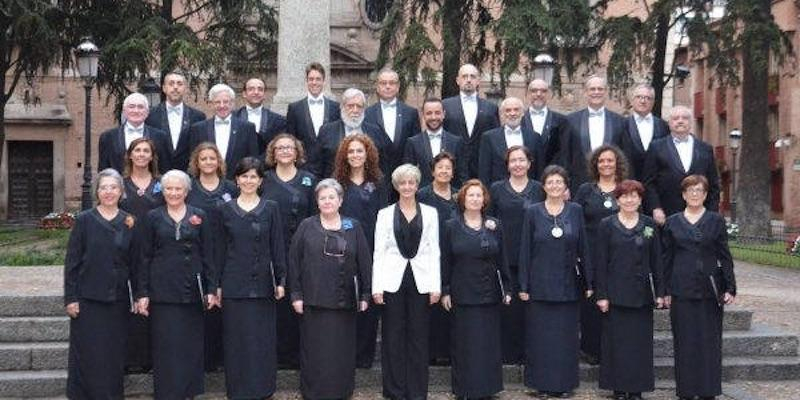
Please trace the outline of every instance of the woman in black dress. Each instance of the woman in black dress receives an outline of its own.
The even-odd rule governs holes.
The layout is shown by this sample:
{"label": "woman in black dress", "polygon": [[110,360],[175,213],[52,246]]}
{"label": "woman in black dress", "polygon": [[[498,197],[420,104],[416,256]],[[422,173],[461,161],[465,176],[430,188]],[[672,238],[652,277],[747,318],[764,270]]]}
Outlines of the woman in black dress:
{"label": "woman in black dress", "polygon": [[[598,228],[602,219],[617,212],[619,208],[613,193],[617,185],[627,178],[627,162],[625,156],[617,147],[610,145],[602,145],[592,152],[589,163],[589,175],[593,181],[584,183],[578,188],[573,201],[581,205],[583,210],[590,257],[596,262],[597,250],[595,244],[599,242]],[[589,364],[594,365],[598,364],[601,358],[601,315],[596,303],[596,298],[592,297],[581,302],[580,318],[581,332],[581,348],[582,358]]]}
{"label": "woman in black dress", "polygon": [[[119,206],[123,210],[133,215],[136,220],[143,221],[148,212],[164,204],[161,185],[159,179],[157,154],[154,142],[148,138],[142,137],[132,141],[126,153],[124,173],[124,187],[125,195]],[[128,345],[126,359],[126,371],[131,372],[148,372],[152,367],[149,320],[140,314],[130,315]],[[136,224],[134,228],[134,235],[138,238],[142,237],[144,224]],[[134,293],[138,291],[137,282],[133,281],[132,286]],[[137,266],[134,264],[134,275],[138,275]]]}
{"label": "woman in black dress", "polygon": [[[502,221],[504,251],[508,260],[510,273],[516,278],[518,271],[520,240],[524,210],[533,204],[544,201],[544,192],[541,184],[537,181],[528,178],[528,172],[532,166],[533,160],[530,152],[525,146],[511,146],[506,153],[506,165],[509,172],[509,178],[492,183],[490,191],[491,205],[488,213]],[[512,299],[510,306],[502,308],[502,334],[503,364],[520,364],[524,362],[524,306],[519,299]],[[508,287],[509,292],[516,293],[518,288]]]}
{"label": "woman in black dress", "polygon": [[64,302],[67,314],[70,318],[67,394],[70,399],[123,399],[123,379],[127,334],[128,317],[133,308],[131,288],[132,268],[138,257],[138,250],[134,240],[133,228],[138,221],[132,216],[118,208],[119,199],[124,195],[122,177],[116,170],[109,168],[98,173],[93,186],[93,192],[97,203],[96,207],[78,214],[70,234],[64,266]]}
{"label": "woman in black dress", "polygon": [[604,218],[597,227],[594,247],[595,259],[596,305],[604,315],[602,319],[602,351],[599,386],[603,389],[613,390],[615,400],[642,400],[641,393],[654,390],[653,351],[653,307],[662,307],[663,301],[662,258],[660,236],[654,220],[639,213],[645,189],[638,181],[624,180],[619,183],[613,192],[620,209],[619,213]]}
{"label": "woman in black dress", "polygon": [[[285,247],[288,253],[291,240],[301,221],[316,213],[316,208],[313,193],[316,179],[313,174],[297,167],[305,162],[305,155],[302,142],[290,134],[278,134],[268,145],[266,151],[266,166],[271,169],[266,171],[262,187],[262,196],[278,203],[281,212],[284,230]],[[278,302],[277,311],[278,337],[277,348],[278,364],[282,367],[294,369],[299,368],[299,319],[292,309],[289,298],[285,297]]]}
{"label": "woman in black dress", "polygon": [[501,332],[501,303],[510,305],[513,286],[505,251],[502,226],[497,219],[484,215],[490,204],[489,193],[478,179],[466,181],[458,193],[458,203],[461,214],[447,221],[442,245],[442,306],[452,314],[452,391],[459,399],[476,398],[488,398],[503,390]]}
{"label": "woman in black dress", "polygon": [[[215,144],[210,142],[203,142],[198,145],[191,154],[188,171],[192,178],[192,188],[189,193],[185,203],[205,211],[212,232],[218,232],[220,228],[219,206],[232,200],[238,196],[239,190],[232,181],[225,179],[225,163]],[[222,329],[222,316],[220,307],[214,307],[205,312],[205,371],[216,371],[222,364],[223,352]],[[217,268],[223,261],[220,257],[223,252],[225,244],[222,240],[213,240],[213,250],[214,264]]]}
{"label": "woman in black dress", "polygon": [[217,294],[221,299],[223,319],[224,360],[227,397],[233,399],[253,399],[270,397],[276,389],[276,301],[284,297],[285,277],[285,245],[278,203],[261,197],[258,192],[264,175],[261,161],[253,157],[245,157],[236,165],[235,178],[241,193],[238,198],[223,205],[221,209],[221,231],[218,239],[226,244],[219,279],[221,287]]}
{"label": "woman in black dress", "polygon": [[[442,151],[431,160],[433,180],[431,184],[420,188],[417,194],[417,199],[420,203],[429,205],[436,208],[439,221],[440,243],[443,243],[441,239],[446,221],[452,217],[456,216],[457,211],[456,190],[452,185],[452,180],[454,175],[455,159],[450,153]],[[429,351],[430,365],[448,365],[450,361],[450,314],[439,305],[431,308],[430,319]]]}
{"label": "woman in black dress", "polygon": [[568,186],[568,177],[565,169],[556,165],[550,165],[542,172],[546,199],[526,209],[523,220],[519,265],[519,298],[526,302],[526,354],[525,385],[538,390],[540,394],[555,397],[569,397],[578,384],[578,349],[579,345],[578,328],[579,300],[592,295],[591,290],[584,291],[580,281],[583,275],[590,289],[593,282],[591,261],[588,257],[587,242],[581,205],[565,201],[565,193]]}
{"label": "woman in black dress", "polygon": [[345,399],[352,395],[355,384],[356,338],[356,313],[366,311],[370,294],[372,259],[371,249],[358,221],[340,214],[339,210],[342,203],[343,189],[339,183],[329,178],[321,181],[316,187],[316,199],[320,214],[307,218],[301,222],[292,240],[288,259],[292,306],[300,316],[301,335],[300,340],[301,393],[305,399]]}
{"label": "woman in black dress", "polygon": [[724,306],[734,302],[737,289],[724,218],[720,214],[705,209],[704,204],[709,186],[707,179],[700,175],[689,175],[681,183],[683,197],[687,204],[686,209],[667,218],[663,231],[664,255],[664,278],[666,289],[665,303],[670,309],[674,348],[676,391],[680,399],[712,399],[721,394],[722,344],[722,326]]}
{"label": "woman in black dress", "polygon": [[[369,137],[363,134],[355,134],[345,137],[341,142],[336,155],[333,176],[344,188],[344,197],[340,212],[344,215],[358,220],[361,224],[371,249],[374,243],[375,227],[378,211],[388,204],[389,192],[381,173],[379,155],[377,148]],[[376,344],[378,323],[380,315],[379,307],[369,307],[367,311],[358,315],[357,342],[357,368],[370,368],[374,359]]]}
{"label": "woman in black dress", "polygon": [[166,205],[150,211],[145,218],[142,242],[142,260],[138,274],[137,310],[140,314],[151,317],[154,395],[155,399],[181,399],[192,398],[204,392],[204,309],[217,306],[215,275],[213,268],[213,231],[206,214],[202,209],[187,205],[185,200],[191,188],[191,178],[181,170],[170,170],[163,175],[160,181],[162,186]]}

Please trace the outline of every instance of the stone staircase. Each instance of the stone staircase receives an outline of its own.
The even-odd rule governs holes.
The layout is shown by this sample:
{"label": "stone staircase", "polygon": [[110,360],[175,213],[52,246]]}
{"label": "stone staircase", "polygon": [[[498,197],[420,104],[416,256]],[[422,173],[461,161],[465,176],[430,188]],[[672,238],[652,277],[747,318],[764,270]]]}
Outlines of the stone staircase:
{"label": "stone staircase", "polygon": [[[0,296],[0,398],[49,398],[63,396],[65,392],[68,343],[68,320],[63,312],[60,296]],[[798,354],[798,337],[777,331],[769,327],[752,324],[752,312],[731,306],[725,314],[723,349],[723,380],[789,380],[800,379],[800,358]],[[655,366],[657,380],[672,380],[673,351],[667,312],[657,311],[655,321]],[[127,396],[138,396],[152,393],[152,380],[150,374],[128,375],[125,382]],[[359,370],[357,376],[357,388],[379,390],[381,381],[379,363],[372,370]],[[429,384],[433,387],[448,388],[450,383],[449,367],[431,367]],[[300,385],[297,371],[279,371],[278,390],[293,391]],[[224,375],[220,373],[208,373],[206,385],[206,393],[224,393]],[[519,386],[522,382],[522,368],[518,366],[505,366],[504,371],[505,382],[510,386]],[[596,381],[598,373],[598,367],[581,364],[581,381]]]}

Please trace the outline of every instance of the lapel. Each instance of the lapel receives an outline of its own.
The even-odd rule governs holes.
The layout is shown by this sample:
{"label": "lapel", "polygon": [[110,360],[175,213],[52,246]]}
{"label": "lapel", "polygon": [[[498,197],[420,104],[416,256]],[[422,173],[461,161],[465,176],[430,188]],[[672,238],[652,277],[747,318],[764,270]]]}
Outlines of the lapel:
{"label": "lapel", "polygon": [[[317,132],[314,131],[314,127],[312,119],[310,113],[308,102],[308,96],[306,95],[301,102],[301,112],[303,119],[311,134],[311,141],[316,140],[317,136]],[[327,112],[324,113],[327,114]]]}
{"label": "lapel", "polygon": [[606,108],[604,108],[604,133],[603,144],[608,144],[613,143],[614,125],[614,121],[611,119],[613,118],[611,112]]}
{"label": "lapel", "polygon": [[125,135],[124,124],[118,128],[118,132],[115,136],[115,141],[114,146],[116,147],[118,154],[125,154],[127,150],[125,147]]}
{"label": "lapel", "polygon": [[[421,144],[423,149],[423,153],[426,158],[425,159],[426,163],[422,165],[428,165],[433,158],[432,150],[430,144],[430,140],[428,135],[427,130],[424,130],[421,135]],[[446,149],[447,140],[445,135],[443,131],[441,141],[441,148]]]}
{"label": "lapel", "polygon": [[[169,128],[170,127],[168,117],[168,112],[166,108],[166,103],[160,103],[157,109],[160,114],[161,112],[160,118],[161,126],[166,128],[166,132],[168,137],[169,142],[172,147],[172,149],[176,149],[176,145],[172,140],[172,136],[171,132]],[[181,130],[184,128],[182,124]]]}
{"label": "lapel", "polygon": [[402,116],[403,110],[402,103],[398,100],[396,100],[396,104],[395,108],[396,114],[394,131],[393,138],[394,138],[393,143],[399,145],[402,141],[401,135],[403,126],[403,114]]}
{"label": "lapel", "polygon": [[521,127],[521,131],[523,143],[531,152],[535,153],[538,146],[537,146],[535,134],[532,127],[525,126],[524,123]]}
{"label": "lapel", "polygon": [[553,116],[552,111],[548,109],[546,113],[545,123],[542,130],[544,130],[540,134],[543,144],[549,142],[551,126],[553,121]]}
{"label": "lapel", "polygon": [[681,174],[684,175],[688,172],[684,170],[681,160],[674,142],[670,136],[665,139],[667,142],[667,150],[669,154],[669,158],[672,160],[672,164],[673,168]]}
{"label": "lapel", "polygon": [[237,139],[237,131],[239,127],[239,120],[231,115],[231,117],[229,141],[225,159],[232,159]]}
{"label": "lapel", "polygon": [[588,125],[589,113],[588,108],[584,108],[579,116],[581,125],[580,128],[581,144],[584,155],[589,154],[591,150],[590,136],[589,131]]}
{"label": "lapel", "polygon": [[[332,104],[330,99],[324,96],[323,95],[324,103],[323,101],[324,107],[323,124],[330,122],[332,118],[332,112],[331,107],[332,109]],[[310,112],[309,114],[309,119],[310,117]]]}
{"label": "lapel", "polygon": [[210,141],[216,144],[217,144],[215,130],[215,116],[212,116],[208,121],[207,119],[207,124],[206,128],[207,136],[208,141]]}
{"label": "lapel", "polygon": [[[627,125],[627,131],[632,142],[639,152],[645,152],[638,129],[634,115],[628,116]],[[654,130],[653,139],[651,139],[651,142],[656,139],[655,129],[656,128],[654,123]]]}
{"label": "lapel", "polygon": [[266,132],[268,131],[268,123],[271,122],[269,116],[269,110],[264,106],[262,106],[261,114],[260,125],[257,129],[257,133]]}
{"label": "lapel", "polygon": [[692,157],[690,167],[688,172],[687,170],[687,174],[695,173],[696,170],[699,165],[700,159],[702,155],[699,150],[698,142],[698,138],[693,138],[692,153]]}
{"label": "lapel", "polygon": [[456,115],[457,123],[459,123],[463,126],[464,138],[466,140],[471,140],[466,123],[466,119],[465,118],[461,100],[460,93],[456,98]]}

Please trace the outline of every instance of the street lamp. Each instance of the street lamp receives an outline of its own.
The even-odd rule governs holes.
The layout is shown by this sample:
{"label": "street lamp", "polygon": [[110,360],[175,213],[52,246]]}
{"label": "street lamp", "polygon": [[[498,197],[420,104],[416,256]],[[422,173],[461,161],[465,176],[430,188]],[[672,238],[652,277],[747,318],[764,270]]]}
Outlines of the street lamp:
{"label": "street lamp", "polygon": [[91,181],[92,177],[91,164],[91,91],[98,74],[98,64],[100,53],[99,49],[88,37],[84,37],[75,50],[79,73],[84,83],[85,95],[85,134],[84,169],[82,189],[81,206],[82,210],[89,210],[92,206]]}
{"label": "street lamp", "polygon": [[140,93],[144,95],[147,99],[151,108],[159,105],[161,101],[161,89],[156,83],[154,78],[148,77],[140,87]]}
{"label": "street lamp", "polygon": [[541,53],[533,59],[533,79],[539,79],[543,80],[549,85],[551,86],[556,63],[553,57],[546,53]]}
{"label": "street lamp", "polygon": [[735,129],[729,132],[729,141],[728,145],[731,150],[732,160],[731,183],[731,219],[734,224],[737,220],[736,213],[737,185],[736,187],[737,167],[737,159],[738,151],[741,145],[741,139],[742,135],[741,130]]}

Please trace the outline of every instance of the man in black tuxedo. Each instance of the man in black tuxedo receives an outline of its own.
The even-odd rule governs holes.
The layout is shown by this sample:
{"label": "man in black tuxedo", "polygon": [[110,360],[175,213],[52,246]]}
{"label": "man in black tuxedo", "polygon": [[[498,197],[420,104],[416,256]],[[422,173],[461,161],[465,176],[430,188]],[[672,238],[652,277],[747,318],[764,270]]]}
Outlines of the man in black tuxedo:
{"label": "man in black tuxedo", "polygon": [[391,143],[381,127],[364,121],[364,114],[366,103],[366,95],[358,89],[348,88],[342,95],[343,105],[340,119],[327,123],[320,128],[317,142],[313,148],[308,159],[307,168],[321,179],[331,177],[333,171],[334,161],[339,145],[344,137],[359,133],[363,133],[370,137],[378,150],[380,159],[380,168],[385,177],[391,176],[391,172],[387,157]]}
{"label": "man in black tuxedo", "polygon": [[149,104],[147,98],[139,93],[132,93],[123,100],[123,116],[125,121],[121,126],[104,131],[100,136],[98,146],[98,171],[108,168],[113,168],[122,174],[124,171],[126,152],[131,142],[136,139],[142,137],[148,138],[154,141],[159,173],[163,173],[170,169],[169,140],[166,133],[156,128],[147,125],[145,121],[148,115]]}
{"label": "man in black tuxedo", "polygon": [[444,130],[452,133],[462,138],[467,148],[465,160],[468,167],[469,178],[475,178],[479,177],[478,166],[480,139],[483,132],[499,127],[498,110],[496,105],[478,96],[478,92],[480,81],[480,74],[477,68],[471,64],[465,64],[459,70],[457,78],[460,94],[443,100],[445,115],[443,126]]}
{"label": "man in black tuxedo", "polygon": [[503,126],[484,132],[481,139],[479,157],[479,178],[489,188],[494,181],[506,179],[510,176],[506,162],[506,151],[513,146],[526,146],[534,158],[533,163],[528,172],[529,178],[536,179],[539,170],[540,158],[543,158],[543,148],[540,136],[531,129],[525,129],[522,124],[524,106],[521,99],[514,97],[508,97],[502,101],[499,111]]}
{"label": "man in black tuxedo", "polygon": [[306,83],[308,96],[288,105],[287,114],[287,131],[302,141],[307,154],[311,153],[319,135],[320,129],[323,124],[339,120],[341,113],[339,103],[323,95],[324,84],[326,76],[324,67],[317,62],[309,64],[306,68]]}
{"label": "man in black tuxedo", "polygon": [[691,133],[693,118],[691,110],[684,106],[674,106],[670,112],[669,121],[670,135],[654,141],[650,146],[645,157],[644,171],[646,191],[647,209],[658,224],[663,224],[668,216],[683,210],[686,205],[682,196],[681,183],[685,177],[696,174],[705,176],[709,184],[708,194],[704,205],[709,210],[718,211],[720,195],[720,183],[712,146],[695,137]]}
{"label": "man in black tuxedo", "polygon": [[225,84],[215,84],[209,91],[208,99],[212,103],[215,113],[213,117],[192,125],[190,131],[190,146],[192,150],[201,143],[208,141],[216,144],[225,161],[226,167],[226,175],[227,179],[233,179],[236,166],[241,159],[248,156],[258,156],[258,140],[255,127],[252,123],[235,117],[231,114],[235,101],[235,93],[231,87]]}
{"label": "man in black tuxedo", "polygon": [[550,85],[542,79],[534,79],[528,84],[527,97],[529,106],[522,120],[523,131],[530,130],[540,137],[542,153],[534,155],[536,168],[535,175],[537,180],[541,178],[541,174],[545,166],[553,164],[564,165],[561,159],[561,148],[569,143],[570,128],[566,116],[549,109],[546,105],[551,97]]}
{"label": "man in black tuxedo", "polygon": [[562,149],[562,159],[571,174],[571,188],[574,190],[588,180],[587,171],[587,161],[593,151],[604,144],[610,144],[618,146],[620,138],[625,131],[625,122],[622,116],[606,109],[605,105],[607,98],[607,88],[605,79],[598,76],[592,76],[584,83],[584,92],[587,102],[587,108],[572,113],[567,116],[571,132],[569,143],[566,149]]}
{"label": "man in black tuxedo", "polygon": [[460,137],[446,131],[442,128],[443,120],[445,116],[442,101],[437,98],[428,98],[423,102],[422,111],[425,128],[422,132],[412,137],[407,141],[404,153],[403,163],[409,163],[417,166],[421,172],[420,188],[432,183],[432,159],[441,152],[448,152],[455,158],[452,185],[456,189],[469,178],[465,158],[466,148],[463,141]]}
{"label": "man in black tuxedo", "polygon": [[247,104],[235,112],[234,116],[240,119],[249,121],[256,127],[258,142],[258,147],[259,157],[263,158],[268,144],[278,134],[287,132],[287,123],[286,118],[279,114],[272,111],[263,104],[265,97],[265,85],[264,81],[258,78],[252,78],[247,80],[244,86],[244,97]]}
{"label": "man in black tuxedo", "polygon": [[186,77],[178,72],[169,72],[165,76],[161,87],[167,101],[152,108],[145,122],[148,126],[153,126],[165,132],[169,142],[168,154],[170,159],[169,164],[171,168],[186,171],[190,157],[189,144],[189,130],[192,124],[202,121],[206,118],[204,113],[185,104],[183,100],[187,87]]}
{"label": "man in black tuxedo", "polygon": [[408,139],[420,132],[420,124],[418,111],[414,108],[401,101],[397,97],[399,90],[399,75],[391,69],[385,69],[377,74],[377,93],[380,100],[366,109],[364,121],[381,127],[390,141],[387,154],[388,167],[391,172],[401,164],[404,149]]}
{"label": "man in black tuxedo", "polygon": [[640,84],[635,87],[632,93],[633,114],[626,118],[626,132],[620,137],[620,147],[628,159],[630,170],[630,177],[641,182],[644,180],[644,172],[645,156],[651,143],[670,134],[670,128],[666,122],[652,114],[655,92],[653,88],[646,84]]}

